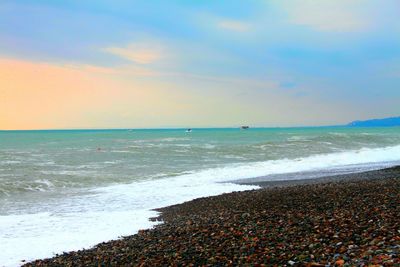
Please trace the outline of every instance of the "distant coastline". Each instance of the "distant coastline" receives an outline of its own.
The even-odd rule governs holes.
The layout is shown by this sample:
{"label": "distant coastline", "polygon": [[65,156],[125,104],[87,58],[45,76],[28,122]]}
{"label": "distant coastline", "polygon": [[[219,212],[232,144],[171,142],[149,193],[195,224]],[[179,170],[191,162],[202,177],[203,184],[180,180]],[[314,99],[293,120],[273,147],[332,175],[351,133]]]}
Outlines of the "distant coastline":
{"label": "distant coastline", "polygon": [[361,121],[360,120],[354,121],[348,124],[347,126],[354,127],[389,127],[400,126],[400,117],[392,117],[388,118],[378,119],[373,119]]}

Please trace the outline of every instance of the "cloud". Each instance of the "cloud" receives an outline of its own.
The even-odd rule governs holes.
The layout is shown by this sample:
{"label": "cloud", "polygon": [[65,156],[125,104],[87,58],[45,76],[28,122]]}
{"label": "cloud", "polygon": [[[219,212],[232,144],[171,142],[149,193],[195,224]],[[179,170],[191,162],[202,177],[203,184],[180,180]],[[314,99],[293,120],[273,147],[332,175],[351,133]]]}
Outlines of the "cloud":
{"label": "cloud", "polygon": [[114,68],[97,66],[88,64],[69,64],[65,65],[61,65],[60,67],[63,67],[74,70],[83,71],[90,73],[109,74],[114,74],[118,72],[118,70]]}
{"label": "cloud", "polygon": [[145,66],[136,66],[132,64],[127,65],[123,65],[111,67],[105,67],[93,65],[85,64],[68,64],[59,66],[69,69],[95,74],[112,75],[128,75],[132,77],[149,77],[160,76],[161,74],[160,72],[152,70]]}
{"label": "cloud", "polygon": [[119,57],[138,64],[150,64],[154,62],[158,61],[164,57],[163,50],[161,47],[147,44],[139,44],[133,43],[123,47],[109,47],[102,50],[107,52]]}
{"label": "cloud", "polygon": [[222,29],[239,32],[246,32],[250,30],[251,29],[251,25],[248,23],[243,22],[235,20],[223,20],[218,23],[218,27]]}
{"label": "cloud", "polygon": [[367,6],[364,1],[356,0],[293,0],[289,2],[282,1],[276,2],[287,12],[290,21],[292,23],[309,27],[319,31],[340,32],[355,32],[367,30],[370,28],[371,16],[368,12]]}

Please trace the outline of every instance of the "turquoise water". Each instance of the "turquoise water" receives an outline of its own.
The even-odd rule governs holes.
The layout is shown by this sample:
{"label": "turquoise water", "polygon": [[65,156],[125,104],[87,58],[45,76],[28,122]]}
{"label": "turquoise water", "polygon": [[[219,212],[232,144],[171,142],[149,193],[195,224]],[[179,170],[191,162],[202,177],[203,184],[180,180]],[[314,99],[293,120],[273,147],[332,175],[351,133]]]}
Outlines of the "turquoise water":
{"label": "turquoise water", "polygon": [[307,156],[368,148],[395,146],[400,144],[400,128],[342,128],[285,128],[238,130],[240,129],[196,129],[189,134],[182,130],[87,130],[65,131],[22,131],[0,132],[0,197],[38,191],[63,191],[73,188],[87,188],[118,183],[128,183],[139,180],[158,179],[179,175],[189,172],[232,164],[273,160],[302,158]]}
{"label": "turquoise water", "polygon": [[[22,257],[31,258],[47,256],[53,252],[89,246],[106,239],[116,238],[120,235],[133,233],[142,227],[150,227],[147,218],[153,214],[149,209],[177,203],[198,197],[254,188],[232,184],[228,181],[284,173],[314,171],[356,166],[360,169],[370,166],[386,166],[400,162],[400,127],[380,128],[321,127],[317,128],[254,128],[247,130],[233,129],[194,129],[189,134],[183,129],[151,130],[80,130],[46,131],[0,131],[0,249],[9,249],[0,261],[12,265]],[[30,242],[44,244],[42,250],[36,251],[29,247]],[[99,222],[100,217],[112,217],[112,223]],[[58,243],[49,243],[49,229]],[[122,232],[115,229],[120,219]],[[27,244],[26,251],[21,247],[21,243]],[[85,228],[90,223],[93,231]],[[100,229],[106,234],[98,236]]]}

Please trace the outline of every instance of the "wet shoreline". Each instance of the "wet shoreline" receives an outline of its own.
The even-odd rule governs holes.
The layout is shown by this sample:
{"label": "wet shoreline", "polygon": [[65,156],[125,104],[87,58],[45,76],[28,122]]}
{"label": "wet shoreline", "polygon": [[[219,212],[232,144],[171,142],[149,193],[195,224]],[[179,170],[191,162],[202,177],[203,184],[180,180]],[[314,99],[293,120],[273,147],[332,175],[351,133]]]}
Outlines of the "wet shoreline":
{"label": "wet shoreline", "polygon": [[[357,172],[351,172],[343,174],[326,175],[320,176],[313,172],[303,174],[303,177],[311,176],[309,177],[311,178],[291,179],[273,180],[271,181],[269,176],[238,180],[234,183],[245,185],[256,185],[264,188],[283,187],[287,186],[306,185],[311,184],[332,183],[336,182],[357,181],[367,180],[379,178],[383,178],[392,177],[394,172],[396,172],[399,167],[393,166],[395,167],[389,167],[382,169],[365,171]],[[279,177],[287,177],[293,174],[280,174]]]}
{"label": "wet shoreline", "polygon": [[180,204],[158,209],[161,213],[157,219],[165,222],[152,229],[141,231],[137,234],[112,241],[102,243],[90,249],[66,253],[50,259],[34,261],[26,266],[95,266],[99,265],[124,266],[235,266],[239,265],[278,266],[327,266],[366,266],[372,264],[387,266],[399,266],[400,240],[400,230],[398,224],[400,220],[400,166],[382,170],[295,181],[281,181],[252,183],[265,188],[255,190],[230,193],[212,197],[201,198]]}

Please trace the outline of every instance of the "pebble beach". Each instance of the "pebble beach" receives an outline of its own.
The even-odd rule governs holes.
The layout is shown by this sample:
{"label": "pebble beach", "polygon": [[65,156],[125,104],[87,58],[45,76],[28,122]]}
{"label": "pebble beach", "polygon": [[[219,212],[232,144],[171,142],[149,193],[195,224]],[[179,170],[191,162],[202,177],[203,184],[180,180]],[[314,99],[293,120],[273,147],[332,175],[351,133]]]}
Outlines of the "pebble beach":
{"label": "pebble beach", "polygon": [[164,221],[152,229],[139,231],[138,234],[99,244],[90,249],[64,253],[49,259],[37,260],[23,266],[400,266],[400,166],[388,169],[316,179],[303,180],[292,183],[260,181],[256,183],[263,189],[225,194],[213,197],[201,198],[181,204],[159,209],[160,216],[152,219]]}

